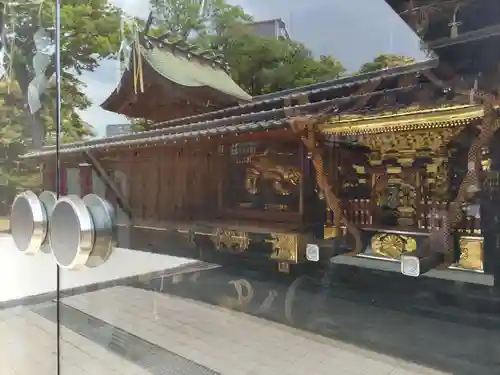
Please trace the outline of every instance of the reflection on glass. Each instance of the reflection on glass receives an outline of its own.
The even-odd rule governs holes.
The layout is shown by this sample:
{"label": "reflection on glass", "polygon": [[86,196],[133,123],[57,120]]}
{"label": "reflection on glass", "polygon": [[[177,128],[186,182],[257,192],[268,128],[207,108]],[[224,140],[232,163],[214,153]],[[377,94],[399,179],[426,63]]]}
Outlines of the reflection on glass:
{"label": "reflection on glass", "polygon": [[[10,225],[28,221],[29,227],[12,228],[16,247],[60,267],[59,305],[48,300],[36,307],[36,315],[45,325],[61,327],[60,373],[217,374],[376,374],[491,374],[498,367],[497,244],[497,160],[498,101],[497,6],[490,2],[446,2],[427,4],[404,1],[359,1],[358,7],[339,1],[284,2],[160,1],[102,1],[62,3],[62,144],[58,150],[51,143],[51,123],[45,116],[52,94],[50,69],[54,55],[50,26],[33,27],[33,35],[22,39],[33,55],[24,66],[30,73],[22,108],[46,128],[31,126],[31,148],[18,148],[16,168],[37,168],[45,191],[55,191],[55,152],[60,152],[58,201],[23,186],[14,206]],[[37,9],[43,21],[54,9],[42,2]]]}
{"label": "reflection on glass", "polygon": [[1,315],[0,338],[5,345],[0,366],[0,372],[7,374],[39,373],[44,374],[57,374],[57,325],[40,316],[39,311],[42,305],[52,300],[57,293],[56,266],[52,260],[47,242],[48,222],[51,208],[55,202],[56,186],[42,176],[55,172],[55,161],[38,158],[27,160],[20,157],[31,149],[41,148],[55,129],[55,89],[53,85],[54,65],[53,53],[54,21],[52,6],[47,3],[2,1],[0,6],[0,244],[2,269],[0,273],[2,288],[0,293]]}

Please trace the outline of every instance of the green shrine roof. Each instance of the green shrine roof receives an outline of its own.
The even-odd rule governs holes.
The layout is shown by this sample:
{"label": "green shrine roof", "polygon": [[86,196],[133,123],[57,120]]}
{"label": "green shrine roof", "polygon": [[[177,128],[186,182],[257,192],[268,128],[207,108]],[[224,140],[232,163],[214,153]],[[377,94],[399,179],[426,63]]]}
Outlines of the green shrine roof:
{"label": "green shrine roof", "polygon": [[103,109],[135,118],[141,118],[158,122],[195,115],[231,107],[252,101],[252,97],[236,84],[228,72],[227,66],[218,55],[210,51],[199,52],[195,47],[184,42],[174,42],[147,36],[139,45],[133,45],[131,55],[128,62],[128,67],[123,74],[119,85],[101,105]]}
{"label": "green shrine roof", "polygon": [[145,59],[155,71],[167,79],[179,85],[187,87],[209,87],[228,95],[243,101],[251,101],[253,98],[235,83],[229,74],[215,64],[211,64],[208,62],[203,63],[200,59],[194,58],[188,58],[185,53],[177,53],[167,48],[162,49],[155,47],[151,49],[142,48],[142,53]]}

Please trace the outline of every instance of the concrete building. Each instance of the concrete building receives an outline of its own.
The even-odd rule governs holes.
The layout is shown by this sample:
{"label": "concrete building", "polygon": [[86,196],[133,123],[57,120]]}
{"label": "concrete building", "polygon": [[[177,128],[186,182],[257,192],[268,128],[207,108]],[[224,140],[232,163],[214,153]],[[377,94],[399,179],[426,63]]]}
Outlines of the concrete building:
{"label": "concrete building", "polygon": [[273,37],[277,38],[282,37],[288,39],[290,39],[286,26],[285,22],[281,19],[272,19],[268,20],[252,22],[248,24],[251,28],[254,33],[261,36],[266,37]]}
{"label": "concrete building", "polygon": [[127,134],[132,132],[132,124],[111,124],[106,126],[106,137],[120,135]]}

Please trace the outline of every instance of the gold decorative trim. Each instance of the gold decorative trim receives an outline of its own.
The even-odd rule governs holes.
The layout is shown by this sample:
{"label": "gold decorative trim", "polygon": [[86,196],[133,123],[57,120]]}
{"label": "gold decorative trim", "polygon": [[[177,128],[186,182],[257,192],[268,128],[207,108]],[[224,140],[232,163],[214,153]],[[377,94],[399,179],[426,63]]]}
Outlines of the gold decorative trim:
{"label": "gold decorative trim", "polygon": [[332,239],[337,237],[338,236],[337,229],[333,227],[329,227],[325,226],[324,229],[324,239]]}
{"label": "gold decorative trim", "polygon": [[265,242],[271,243],[273,247],[274,253],[271,257],[271,259],[280,260],[278,261],[296,262],[298,258],[299,247],[301,247],[299,236],[294,234],[275,233],[271,233],[272,239]]}
{"label": "gold decorative trim", "polygon": [[371,239],[371,247],[374,253],[378,256],[391,258],[395,259],[399,259],[403,252],[411,252],[416,250],[417,246],[415,238],[409,236],[405,236],[396,234],[386,233],[379,233],[374,235]]}
{"label": "gold decorative trim", "polygon": [[[416,156],[425,156],[430,149],[432,153],[437,152],[442,146],[447,144],[460,132],[461,128],[456,127],[442,129],[438,131],[434,130],[418,130],[414,128],[413,131],[388,132],[381,136],[365,134],[357,134],[357,143],[365,146],[374,151],[370,157],[371,164],[374,165],[373,161],[378,159],[382,160],[388,157],[392,157],[397,156],[397,161],[402,167],[412,165]],[[402,172],[394,167],[387,167],[387,173],[392,174]]]}
{"label": "gold decorative trim", "polygon": [[483,270],[483,237],[472,237],[464,236],[460,238],[459,242],[460,250],[460,258],[458,262],[457,266],[465,269],[476,270]]}
{"label": "gold decorative trim", "polygon": [[218,228],[215,234],[214,243],[218,249],[227,249],[241,251],[247,251],[250,244],[250,241],[248,233],[244,232]]}
{"label": "gold decorative trim", "polygon": [[327,123],[320,125],[319,129],[323,132],[328,134],[345,135],[372,134],[384,132],[395,132],[422,129],[436,129],[455,126],[464,124],[474,119],[483,117],[484,111],[481,106],[473,105],[462,105],[458,106],[424,110],[386,115],[370,116],[348,119],[335,120],[334,118]]}

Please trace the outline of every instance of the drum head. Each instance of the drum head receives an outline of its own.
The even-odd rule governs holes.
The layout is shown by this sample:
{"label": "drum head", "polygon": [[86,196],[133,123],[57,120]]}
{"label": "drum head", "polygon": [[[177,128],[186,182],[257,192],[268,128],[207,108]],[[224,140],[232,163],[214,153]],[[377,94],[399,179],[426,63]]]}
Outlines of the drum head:
{"label": "drum head", "polygon": [[76,196],[66,196],[58,200],[54,207],[51,218],[49,232],[50,247],[57,264],[62,268],[69,269],[77,269],[83,267],[86,263],[94,246],[94,224],[90,212],[86,207],[82,199]]}
{"label": "drum head", "polygon": [[27,191],[17,195],[12,205],[10,219],[10,226],[11,232],[16,248],[23,253],[31,255],[36,254],[40,249],[47,236],[48,224],[48,216],[45,207],[39,198],[31,191]]}

